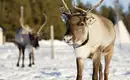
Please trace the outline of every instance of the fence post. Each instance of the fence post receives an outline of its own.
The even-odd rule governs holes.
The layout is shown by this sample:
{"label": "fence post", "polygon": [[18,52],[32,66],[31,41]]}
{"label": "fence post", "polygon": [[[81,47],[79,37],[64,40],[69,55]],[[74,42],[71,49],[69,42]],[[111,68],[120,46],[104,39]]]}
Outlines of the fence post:
{"label": "fence post", "polygon": [[52,24],[50,30],[51,42],[51,58],[54,59],[54,28]]}

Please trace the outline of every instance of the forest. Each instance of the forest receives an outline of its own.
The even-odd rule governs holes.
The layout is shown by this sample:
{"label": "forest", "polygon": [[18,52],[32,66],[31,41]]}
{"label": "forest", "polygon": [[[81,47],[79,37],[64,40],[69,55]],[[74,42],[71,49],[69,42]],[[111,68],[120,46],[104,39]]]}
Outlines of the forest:
{"label": "forest", "polygon": [[[44,27],[41,32],[41,38],[44,39],[50,39],[50,26],[53,25],[54,27],[54,31],[55,37],[53,38],[60,40],[62,40],[63,36],[66,31],[66,29],[64,23],[62,21],[60,16],[61,14],[59,10],[60,7],[63,6],[61,0],[55,0],[54,2],[51,0],[0,0],[0,26],[1,26],[5,29],[4,32],[4,33],[6,37],[6,41],[13,41],[15,36],[16,31],[20,26],[20,21],[19,23],[20,15],[20,7],[23,6],[24,6],[24,18],[25,24],[27,24],[35,31],[37,31],[40,27],[45,21],[45,17],[43,15],[44,12],[47,16],[47,23]],[[111,7],[105,6],[107,5],[102,5],[100,9],[98,10],[94,10],[93,12],[97,14],[101,15],[109,19],[115,24],[116,22],[115,17],[116,19],[115,9]],[[123,8],[121,4],[119,6],[119,12],[120,16],[119,18],[123,20],[128,30],[130,31],[130,22],[129,24],[130,18],[130,4],[129,4],[127,13],[123,11]],[[94,6],[89,3],[84,4],[80,2],[78,6],[83,8],[87,10],[88,9],[92,7],[92,6]],[[73,5],[72,7],[71,3],[72,5],[71,0],[66,0],[66,2],[73,11]]]}

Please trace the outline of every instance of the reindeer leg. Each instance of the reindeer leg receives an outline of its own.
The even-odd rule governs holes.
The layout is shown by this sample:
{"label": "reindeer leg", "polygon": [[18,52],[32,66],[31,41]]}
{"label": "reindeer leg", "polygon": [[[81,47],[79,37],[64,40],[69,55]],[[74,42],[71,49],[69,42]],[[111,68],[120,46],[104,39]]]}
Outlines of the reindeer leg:
{"label": "reindeer leg", "polygon": [[93,73],[92,80],[98,80],[98,74],[99,66],[99,62],[96,60],[94,60],[93,63]]}
{"label": "reindeer leg", "polygon": [[23,57],[22,58],[22,67],[24,67],[24,63],[25,55],[25,48],[22,48]]}
{"label": "reindeer leg", "polygon": [[102,64],[100,60],[99,71],[99,80],[102,80],[103,78],[102,68]]}
{"label": "reindeer leg", "polygon": [[36,64],[34,62],[34,48],[32,48],[32,65]]}
{"label": "reindeer leg", "polygon": [[105,65],[104,76],[104,80],[108,80],[109,68],[110,62],[112,58],[113,52],[113,48],[105,57]]}
{"label": "reindeer leg", "polygon": [[32,51],[29,55],[29,65],[27,66],[31,67],[33,65],[31,63]]}
{"label": "reindeer leg", "polygon": [[94,55],[93,58],[93,73],[92,80],[98,80],[98,70],[99,72],[100,62],[101,54],[98,50]]}
{"label": "reindeer leg", "polygon": [[78,58],[76,59],[77,67],[77,76],[76,80],[82,80],[82,76],[84,64],[84,60],[80,58]]}
{"label": "reindeer leg", "polygon": [[22,49],[19,47],[18,46],[19,52],[19,57],[18,58],[17,67],[19,67],[19,65],[21,54]]}

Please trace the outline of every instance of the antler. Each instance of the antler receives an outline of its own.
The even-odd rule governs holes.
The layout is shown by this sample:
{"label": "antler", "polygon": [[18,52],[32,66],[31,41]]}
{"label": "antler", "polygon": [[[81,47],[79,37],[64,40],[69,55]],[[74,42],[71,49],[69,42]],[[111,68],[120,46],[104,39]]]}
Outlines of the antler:
{"label": "antler", "polygon": [[101,5],[101,3],[105,0],[101,0],[100,2],[93,7],[90,11],[94,10],[95,9],[100,5]]}
{"label": "antler", "polygon": [[83,9],[76,6],[74,2],[74,8],[78,10],[82,11],[86,13],[91,11],[95,9],[100,5],[101,5],[101,3],[105,0],[101,0],[98,4],[95,5],[92,9],[88,10],[87,11]]}
{"label": "antler", "polygon": [[69,11],[69,14],[71,14],[71,12],[67,5],[66,4],[64,0],[62,0],[62,2],[67,10]]}
{"label": "antler", "polygon": [[46,14],[43,13],[44,17],[45,15],[45,21],[43,25],[42,23],[42,25],[37,32],[38,35],[40,33],[42,29],[45,25],[47,22],[47,18]]}
{"label": "antler", "polygon": [[22,28],[26,28],[24,26],[24,8],[25,7],[21,6],[21,12],[20,23]]}
{"label": "antler", "polygon": [[76,9],[84,12],[86,13],[89,12],[85,10],[76,6],[74,1],[74,8]]}
{"label": "antler", "polygon": [[25,26],[24,21],[24,8],[25,7],[21,6],[21,12],[20,23],[22,28],[30,32],[32,32],[31,27],[30,29],[29,25],[26,24]]}

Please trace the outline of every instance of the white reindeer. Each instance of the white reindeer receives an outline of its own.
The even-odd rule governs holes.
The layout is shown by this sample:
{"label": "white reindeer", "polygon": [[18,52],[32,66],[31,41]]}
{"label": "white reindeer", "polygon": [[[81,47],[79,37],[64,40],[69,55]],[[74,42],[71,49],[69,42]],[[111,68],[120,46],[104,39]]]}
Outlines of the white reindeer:
{"label": "white reindeer", "polygon": [[64,5],[68,11],[69,12],[62,12],[62,18],[66,25],[67,31],[64,37],[65,42],[66,42],[69,44],[73,45],[73,46],[75,50],[76,57],[77,71],[77,76],[76,80],[82,80],[82,75],[84,66],[84,62],[86,58],[91,58],[93,61],[93,71],[92,80],[103,80],[102,66],[101,59],[102,54],[105,58],[105,65],[104,76],[104,80],[108,80],[109,68],[110,62],[113,54],[113,50],[115,38],[115,33],[113,23],[109,20],[99,15],[97,15],[91,12],[93,10],[99,6],[103,1],[104,0],[102,0],[96,5],[91,9],[86,11],[74,5],[74,8],[78,10],[78,11],[74,13],[70,11],[70,10],[67,6],[64,0],[62,0],[62,1]]}

